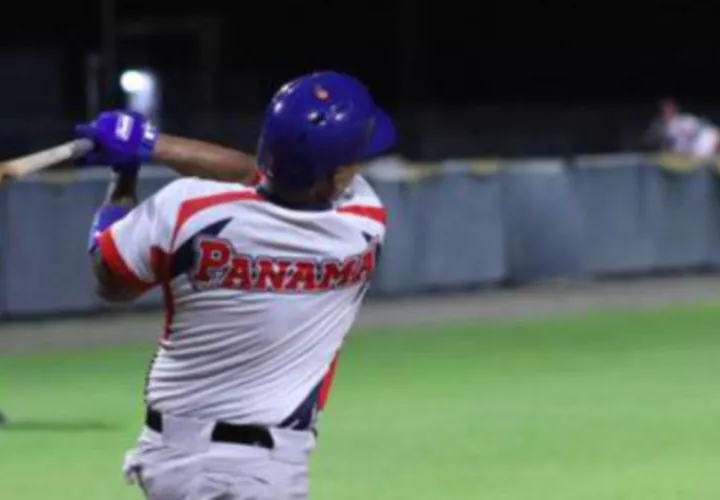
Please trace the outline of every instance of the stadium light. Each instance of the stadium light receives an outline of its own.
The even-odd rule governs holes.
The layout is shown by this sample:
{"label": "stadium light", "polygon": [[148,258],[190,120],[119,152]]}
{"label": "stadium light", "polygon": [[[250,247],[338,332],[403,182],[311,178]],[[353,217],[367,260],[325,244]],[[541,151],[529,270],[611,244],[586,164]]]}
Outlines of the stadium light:
{"label": "stadium light", "polygon": [[155,124],[159,126],[161,91],[160,84],[156,76],[152,71],[140,69],[126,69],[120,76],[120,85],[125,95],[125,105],[127,110],[139,112],[150,118]]}
{"label": "stadium light", "polygon": [[154,79],[153,75],[145,71],[137,70],[127,70],[122,73],[120,79],[120,85],[124,92],[129,94],[151,92],[154,86]]}

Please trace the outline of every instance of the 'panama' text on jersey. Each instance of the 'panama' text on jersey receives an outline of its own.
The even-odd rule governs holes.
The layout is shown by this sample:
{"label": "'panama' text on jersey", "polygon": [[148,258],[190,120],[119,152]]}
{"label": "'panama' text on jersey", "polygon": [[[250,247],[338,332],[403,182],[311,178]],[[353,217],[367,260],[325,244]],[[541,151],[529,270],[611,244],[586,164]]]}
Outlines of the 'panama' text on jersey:
{"label": "'panama' text on jersey", "polygon": [[201,237],[196,240],[196,261],[191,276],[191,280],[197,289],[223,288],[256,291],[302,293],[320,292],[364,283],[368,280],[376,265],[377,242],[371,241],[366,250],[343,260],[317,260],[285,258],[274,258],[262,256],[251,256],[235,252],[232,244],[224,239]]}

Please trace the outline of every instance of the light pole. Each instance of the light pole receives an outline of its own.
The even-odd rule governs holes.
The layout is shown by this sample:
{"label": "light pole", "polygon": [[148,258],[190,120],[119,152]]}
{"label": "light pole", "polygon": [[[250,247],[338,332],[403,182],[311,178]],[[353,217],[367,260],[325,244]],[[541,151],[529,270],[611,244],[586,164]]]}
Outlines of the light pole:
{"label": "light pole", "polygon": [[106,109],[113,109],[118,107],[118,88],[117,53],[117,31],[116,8],[115,0],[102,0],[101,7],[101,54],[103,65],[103,80],[102,93],[100,97],[101,105]]}

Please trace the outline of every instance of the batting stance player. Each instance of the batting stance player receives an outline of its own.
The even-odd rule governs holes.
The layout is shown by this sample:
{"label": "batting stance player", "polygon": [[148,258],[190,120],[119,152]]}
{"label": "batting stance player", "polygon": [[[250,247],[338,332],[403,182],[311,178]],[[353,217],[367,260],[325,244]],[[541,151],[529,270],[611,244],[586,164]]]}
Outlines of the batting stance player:
{"label": "batting stance player", "polygon": [[96,155],[113,164],[119,175],[110,201],[98,210],[91,232],[91,249],[100,294],[109,301],[130,301],[155,285],[162,288],[165,298],[165,328],[147,379],[145,424],[136,447],[126,456],[125,474],[139,483],[149,500],[195,500],[306,499],[308,494],[308,458],[316,442],[315,421],[327,398],[339,350],[365,295],[385,234],[385,212],[376,194],[358,172],[358,163],[391,147],[396,137],[391,121],[359,81],[344,74],[325,72],[304,76],[282,86],[266,108],[257,155],[262,178],[255,186],[187,177],[177,180],[132,209],[137,164],[150,159],[172,165],[182,173],[251,182],[258,177],[250,157],[218,146],[159,134],[142,116],[117,112],[103,113],[93,122],[77,128],[80,135],[96,141]]}

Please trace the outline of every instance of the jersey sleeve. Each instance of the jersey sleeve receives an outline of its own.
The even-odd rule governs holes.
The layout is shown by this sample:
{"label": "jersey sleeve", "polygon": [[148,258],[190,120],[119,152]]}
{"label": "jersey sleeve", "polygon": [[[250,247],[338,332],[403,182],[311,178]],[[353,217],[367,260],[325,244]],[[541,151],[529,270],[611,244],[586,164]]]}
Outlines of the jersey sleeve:
{"label": "jersey sleeve", "polygon": [[99,250],[103,261],[111,273],[128,288],[137,291],[146,291],[159,281],[159,266],[161,257],[169,252],[174,224],[180,206],[187,190],[188,180],[182,179],[171,183],[138,205],[125,217],[103,232],[99,238]]}

